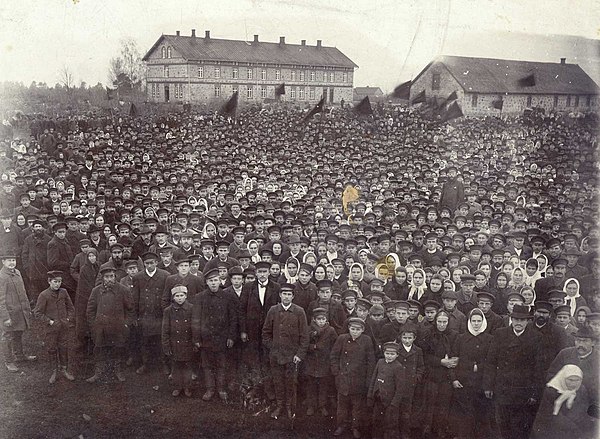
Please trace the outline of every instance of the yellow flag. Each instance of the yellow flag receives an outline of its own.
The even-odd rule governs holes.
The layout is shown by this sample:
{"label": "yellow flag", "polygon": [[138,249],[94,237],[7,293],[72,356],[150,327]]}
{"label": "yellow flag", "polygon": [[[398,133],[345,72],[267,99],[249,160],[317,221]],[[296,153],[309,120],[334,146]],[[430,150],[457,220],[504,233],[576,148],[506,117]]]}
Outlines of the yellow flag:
{"label": "yellow flag", "polygon": [[344,211],[346,215],[349,215],[348,206],[349,203],[355,201],[359,199],[359,193],[357,189],[351,185],[347,185],[345,189],[342,196],[342,202]]}

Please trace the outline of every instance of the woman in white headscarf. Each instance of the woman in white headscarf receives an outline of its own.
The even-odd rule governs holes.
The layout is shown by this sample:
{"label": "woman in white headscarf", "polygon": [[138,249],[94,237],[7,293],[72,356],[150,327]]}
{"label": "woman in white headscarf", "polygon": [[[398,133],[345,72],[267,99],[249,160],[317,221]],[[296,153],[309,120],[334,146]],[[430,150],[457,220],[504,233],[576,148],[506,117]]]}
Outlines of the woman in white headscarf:
{"label": "woman in white headscarf", "polygon": [[537,414],[530,437],[534,439],[590,439],[598,437],[598,429],[597,420],[588,414],[592,401],[592,396],[582,384],[583,378],[583,372],[577,365],[567,364],[547,383]]}
{"label": "woman in white headscarf", "polygon": [[487,320],[483,312],[476,307],[468,314],[467,332],[460,334],[457,338],[452,348],[450,357],[458,357],[458,363],[456,367],[449,370],[453,388],[453,401],[451,405],[452,409],[450,419],[455,421],[453,431],[458,438],[486,438],[493,437],[494,428],[490,421],[493,417],[493,406],[491,400],[485,397],[482,380],[485,364],[485,360],[493,337],[489,332],[485,332],[487,328]]}
{"label": "woman in white headscarf", "polygon": [[570,305],[570,311],[571,317],[575,317],[577,309],[582,306],[587,306],[586,300],[580,294],[580,286],[579,281],[575,278],[570,278],[565,281],[563,289],[566,295],[565,300],[565,304]]}

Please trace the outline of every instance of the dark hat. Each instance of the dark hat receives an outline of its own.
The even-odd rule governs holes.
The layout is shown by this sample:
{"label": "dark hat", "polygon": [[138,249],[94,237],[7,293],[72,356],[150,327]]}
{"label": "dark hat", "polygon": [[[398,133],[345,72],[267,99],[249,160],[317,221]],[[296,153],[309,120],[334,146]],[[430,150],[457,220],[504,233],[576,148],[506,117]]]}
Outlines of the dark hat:
{"label": "dark hat", "polygon": [[213,248],[215,248],[215,242],[209,239],[202,239],[200,242],[200,247],[209,246],[210,246]]}
{"label": "dark hat", "polygon": [[116,272],[116,269],[114,267],[106,266],[107,267],[102,267],[100,270],[100,274],[103,275],[106,273],[112,272],[112,273]]}
{"label": "dark hat", "polygon": [[207,280],[211,278],[218,277],[219,277],[219,272],[218,268],[215,268],[208,271],[208,272],[204,274],[205,279]]}
{"label": "dark hat", "polygon": [[563,253],[565,256],[569,256],[572,255],[577,256],[581,256],[581,252],[576,248],[572,248]]}
{"label": "dark hat", "polygon": [[525,305],[514,305],[512,313],[510,315],[511,318],[524,319],[528,319],[532,318],[532,316],[529,311],[529,307]]}
{"label": "dark hat", "polygon": [[433,308],[437,310],[441,307],[439,303],[437,301],[433,300],[428,300],[423,303],[423,308],[425,309],[429,308]]}
{"label": "dark hat", "polygon": [[461,283],[463,283],[466,281],[472,281],[474,282],[476,278],[475,277],[474,275],[467,273],[462,275],[461,276]]}
{"label": "dark hat", "polygon": [[403,325],[400,329],[399,334],[400,338],[403,334],[407,333],[411,333],[416,336],[418,332],[418,328],[415,324],[408,322],[407,323]]}
{"label": "dark hat", "polygon": [[554,267],[557,265],[568,265],[568,261],[564,258],[562,257],[558,257],[552,261],[551,266]]}
{"label": "dark hat", "polygon": [[382,351],[384,352],[387,350],[391,350],[397,353],[398,353],[400,349],[400,345],[398,343],[394,342],[385,342],[382,347]]}
{"label": "dark hat", "polygon": [[283,283],[279,286],[281,287],[281,291],[289,291],[293,292],[295,287],[294,284],[288,283]]}
{"label": "dark hat", "polygon": [[299,267],[299,271],[304,271],[308,273],[309,275],[312,274],[313,270],[313,267],[309,264],[305,263],[301,263]]}
{"label": "dark hat", "polygon": [[400,308],[405,309],[408,311],[410,308],[410,303],[407,301],[398,300],[393,302],[395,302],[395,309],[396,309]]}
{"label": "dark hat", "polygon": [[548,292],[547,297],[548,295],[548,300],[555,299],[559,299],[564,300],[565,296],[566,298],[566,293],[560,290],[552,290]]}
{"label": "dark hat", "polygon": [[270,262],[264,261],[259,261],[255,263],[255,267],[257,270],[267,268],[265,269],[270,269],[272,264]]}
{"label": "dark hat", "polygon": [[546,301],[537,300],[535,303],[535,310],[542,309],[540,310],[545,310],[551,313],[553,311],[553,307],[551,303]]}
{"label": "dark hat", "polygon": [[216,246],[217,248],[222,247],[230,248],[230,243],[226,241],[221,240],[216,242]]}
{"label": "dark hat", "polygon": [[153,252],[147,252],[143,254],[142,255],[141,257],[143,261],[149,260],[151,259],[158,260],[159,258],[157,254]]}
{"label": "dark hat", "polygon": [[192,261],[188,258],[183,258],[174,262],[174,265],[178,266],[179,264],[184,263],[189,263]]}
{"label": "dark hat", "polygon": [[578,338],[588,338],[593,340],[597,340],[598,338],[592,329],[587,326],[578,329],[573,335],[573,337]]}
{"label": "dark hat", "polygon": [[319,307],[312,310],[312,317],[315,318],[319,316],[323,316],[327,317],[328,312],[325,308]]}
{"label": "dark hat", "polygon": [[118,242],[117,242],[110,247],[110,251],[112,252],[113,250],[118,249],[123,250],[124,248],[124,246]]}
{"label": "dark hat", "polygon": [[67,228],[66,223],[62,222],[58,222],[52,226],[52,231],[55,232],[62,229],[66,229]]}
{"label": "dark hat", "polygon": [[156,229],[155,234],[168,234],[167,228],[163,225],[159,224]]}
{"label": "dark hat", "polygon": [[454,291],[444,291],[442,294],[442,299],[447,299],[458,300],[458,294]]}
{"label": "dark hat", "polygon": [[347,323],[348,327],[352,326],[353,325],[357,325],[364,329],[365,325],[365,322],[361,319],[357,317],[352,317],[348,319]]}
{"label": "dark hat", "polygon": [[[144,234],[148,234],[152,233],[152,232],[147,224],[143,224],[139,227],[138,234],[140,235]],[[91,225],[90,228],[91,230]]]}
{"label": "dark hat", "polygon": [[[569,305],[560,305],[555,308],[554,311],[556,315],[563,314],[571,315],[571,310]],[[537,304],[536,302],[536,306],[537,308]]]}
{"label": "dark hat", "polygon": [[490,300],[493,304],[495,301],[495,296],[492,294],[488,292],[483,291],[477,293],[477,299],[480,300],[485,299]]}
{"label": "dark hat", "polygon": [[128,260],[124,262],[124,264],[125,268],[129,268],[129,267],[133,266],[137,267],[139,262],[133,259],[132,260]]}
{"label": "dark hat", "polygon": [[241,266],[233,266],[228,270],[228,274],[230,277],[236,275],[243,275],[243,270]]}
{"label": "dark hat", "polygon": [[50,279],[58,278],[58,277],[62,278],[64,274],[62,271],[57,270],[54,270],[47,272],[47,278]]}
{"label": "dark hat", "polygon": [[317,288],[319,289],[328,288],[332,288],[333,284],[331,280],[327,279],[322,279],[316,283]]}
{"label": "dark hat", "polygon": [[358,295],[357,295],[356,291],[352,290],[346,290],[342,295],[343,299],[345,299],[349,297],[353,297],[353,298],[357,299]]}
{"label": "dark hat", "polygon": [[371,307],[371,303],[365,298],[359,298],[358,297],[356,306],[359,307],[359,306],[367,310],[369,310]]}
{"label": "dark hat", "polygon": [[243,258],[250,259],[251,257],[251,256],[248,250],[242,249],[244,250],[240,250],[237,255],[237,259],[239,260]]}
{"label": "dark hat", "polygon": [[516,292],[512,292],[507,295],[507,300],[509,300],[512,298],[517,298],[522,301],[523,301],[524,303],[525,299],[520,293]]}

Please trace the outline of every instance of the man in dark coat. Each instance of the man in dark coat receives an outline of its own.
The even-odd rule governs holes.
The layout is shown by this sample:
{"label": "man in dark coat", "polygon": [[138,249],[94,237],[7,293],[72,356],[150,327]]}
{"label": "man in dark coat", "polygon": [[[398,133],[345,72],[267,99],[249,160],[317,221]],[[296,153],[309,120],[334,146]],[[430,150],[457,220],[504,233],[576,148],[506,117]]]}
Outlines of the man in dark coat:
{"label": "man in dark coat", "polygon": [[66,289],[70,296],[73,302],[76,290],[76,283],[70,273],[70,267],[75,255],[69,243],[66,239],[66,223],[55,223],[52,228],[54,235],[48,243],[47,248],[48,268],[52,271],[61,271],[63,274],[63,280],[62,287]]}
{"label": "man in dark coat", "polygon": [[270,308],[279,302],[280,285],[275,282],[269,281],[269,272],[271,264],[260,260],[256,265],[256,281],[244,285],[240,299],[239,317],[240,337],[244,345],[243,354],[254,384],[263,382],[268,398],[274,400],[275,396],[270,377],[268,353],[262,343],[262,330],[267,313]]}
{"label": "man in dark coat", "polygon": [[566,280],[565,275],[567,267],[567,260],[561,257],[553,260],[552,265],[554,272],[553,276],[542,278],[536,281],[534,289],[535,289],[536,301],[548,301],[548,293],[552,290],[562,290],[564,283]]}
{"label": "man in dark coat", "polygon": [[494,400],[501,434],[504,439],[527,439],[535,417],[535,410],[540,399],[539,389],[543,386],[542,382],[545,376],[540,359],[540,351],[541,337],[539,333],[527,327],[531,318],[528,307],[523,305],[515,305],[511,317],[511,326],[497,329],[486,358],[483,380],[483,387],[486,397]]}
{"label": "man in dark coat", "polygon": [[133,286],[132,293],[134,305],[135,325],[140,335],[141,365],[135,372],[142,375],[146,370],[151,359],[160,357],[162,315],[163,309],[162,299],[165,286],[169,273],[157,268],[158,255],[147,251],[142,257],[145,269],[133,276]]}
{"label": "man in dark coat", "polygon": [[115,272],[114,268],[106,267],[101,271],[102,277],[102,284],[92,289],[87,307],[87,318],[93,334],[94,346],[94,355],[96,359],[96,365],[94,375],[85,381],[95,383],[113,362],[116,376],[120,382],[126,381],[121,369],[125,347],[128,339],[130,325],[134,319],[132,299],[127,287],[116,282]]}
{"label": "man in dark coat", "polygon": [[187,299],[190,301],[195,296],[205,289],[204,277],[201,272],[196,275],[190,274],[190,260],[186,258],[175,262],[178,273],[169,275],[165,283],[165,289],[163,294],[162,303],[163,309],[170,305],[171,301],[171,291],[174,286],[179,284],[185,286],[187,289]]}
{"label": "man in dark coat", "polygon": [[565,330],[553,322],[551,319],[553,312],[553,308],[551,303],[544,301],[536,300],[535,304],[534,321],[530,328],[540,334],[541,338],[539,349],[540,360],[544,375],[545,375],[550,365],[558,353],[563,349],[573,344]]}
{"label": "man in dark coat", "polygon": [[14,212],[10,209],[0,209],[0,221],[3,225],[0,229],[0,241],[3,247],[2,251],[8,254],[14,254],[20,257],[20,251],[23,241],[23,237],[21,231],[17,225],[12,223]]}
{"label": "man in dark coat", "polygon": [[453,166],[449,166],[447,174],[447,178],[442,187],[442,192],[440,200],[440,208],[445,207],[449,208],[453,212],[455,211],[459,203],[464,202],[464,187],[462,182],[457,177],[458,169]]}
{"label": "man in dark coat", "polygon": [[24,331],[31,327],[31,319],[32,315],[29,301],[26,294],[24,284],[20,272],[16,268],[16,256],[6,254],[2,256],[2,267],[0,270],[0,339],[6,367],[10,372],[18,372],[19,369],[15,363],[19,361],[31,361],[36,360],[36,356],[30,356],[24,355],[23,350],[22,338]]}
{"label": "man in dark coat", "polygon": [[307,320],[304,310],[298,305],[292,303],[294,295],[294,284],[282,284],[280,294],[281,303],[275,305],[268,311],[262,331],[263,343],[269,351],[270,364],[277,405],[271,416],[276,419],[283,409],[285,402],[288,418],[293,419],[296,403],[295,399],[298,369],[298,365],[305,357],[309,342],[309,334]]}
{"label": "man in dark coat", "polygon": [[202,364],[204,371],[207,389],[202,398],[205,402],[211,400],[214,395],[216,388],[222,401],[227,401],[226,383],[227,351],[232,348],[237,337],[236,331],[237,327],[237,314],[235,308],[235,304],[230,295],[223,292],[220,284],[219,271],[215,269],[206,273],[207,289],[191,299],[193,307],[192,329],[194,345],[201,350]]}
{"label": "man in dark coat", "polygon": [[[119,243],[115,243],[110,248],[110,258],[100,266],[100,271],[104,268],[112,268],[115,270],[115,274],[117,282],[120,282],[121,279],[127,276],[127,272],[125,267],[123,258],[124,254],[124,246]],[[96,281],[96,285],[102,282],[102,279],[100,272]]]}
{"label": "man in dark coat", "polygon": [[31,302],[36,302],[38,294],[47,287],[47,278],[48,267],[47,250],[51,237],[44,231],[42,220],[34,220],[32,226],[33,233],[26,238],[21,252],[21,258],[24,271],[28,273],[28,280],[29,284],[27,290],[29,298]]}

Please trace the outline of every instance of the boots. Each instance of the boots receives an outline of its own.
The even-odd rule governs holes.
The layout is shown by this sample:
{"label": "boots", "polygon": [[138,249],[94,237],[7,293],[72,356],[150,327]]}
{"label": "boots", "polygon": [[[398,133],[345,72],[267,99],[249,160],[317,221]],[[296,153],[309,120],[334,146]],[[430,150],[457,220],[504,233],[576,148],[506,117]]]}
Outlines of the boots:
{"label": "boots", "polygon": [[94,374],[93,376],[85,380],[89,383],[94,383],[100,379],[102,374],[104,370],[104,364],[99,362],[100,363],[96,363]]}
{"label": "boots", "polygon": [[22,335],[22,331],[15,331],[12,342],[12,347],[16,361],[21,362],[33,361],[37,360],[37,356],[33,356],[25,355],[23,352]]}
{"label": "boots", "polygon": [[68,380],[70,381],[74,381],[75,379],[74,375],[72,374],[68,371],[66,366],[61,366],[60,370],[61,370],[62,375]]}
{"label": "boots", "polygon": [[121,368],[121,362],[119,361],[118,360],[115,364],[115,375],[120,382],[124,382],[127,380],[126,379]]}

